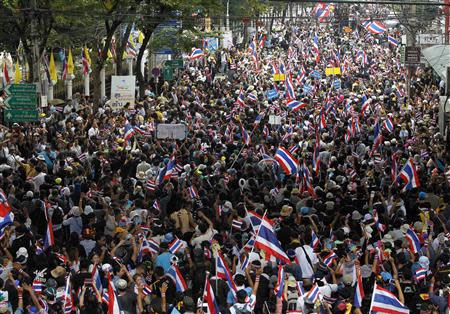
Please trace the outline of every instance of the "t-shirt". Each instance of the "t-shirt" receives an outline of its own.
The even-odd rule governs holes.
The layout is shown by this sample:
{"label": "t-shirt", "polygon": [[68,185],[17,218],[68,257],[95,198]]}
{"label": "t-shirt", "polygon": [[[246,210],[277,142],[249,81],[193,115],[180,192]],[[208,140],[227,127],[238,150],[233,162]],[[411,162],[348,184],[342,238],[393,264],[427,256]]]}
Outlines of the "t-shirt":
{"label": "t-shirt", "polygon": [[[311,262],[313,266],[317,264],[319,262],[313,250],[310,246],[306,245],[305,245],[301,247],[298,247],[295,251],[296,256],[299,262],[299,264],[301,268],[302,277],[305,278],[310,278],[314,275],[314,271],[312,267],[311,266]],[[308,260],[305,254],[305,251],[308,256],[310,261],[309,263]]]}

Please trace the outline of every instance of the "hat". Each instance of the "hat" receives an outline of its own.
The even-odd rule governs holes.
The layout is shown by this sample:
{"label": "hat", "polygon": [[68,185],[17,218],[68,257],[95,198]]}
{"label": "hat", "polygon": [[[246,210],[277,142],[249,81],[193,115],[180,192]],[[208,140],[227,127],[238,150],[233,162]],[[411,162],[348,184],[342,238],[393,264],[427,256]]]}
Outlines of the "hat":
{"label": "hat", "polygon": [[58,266],[50,272],[52,276],[52,277],[57,278],[63,276],[65,276],[66,272],[66,269],[60,266]]}
{"label": "hat", "polygon": [[287,205],[283,205],[282,210],[281,208],[280,216],[285,217],[290,216],[293,210],[293,208],[292,207]]}
{"label": "hat", "polygon": [[225,201],[223,207],[222,206],[222,211],[226,213],[230,211],[228,210],[232,210],[233,206],[232,208],[232,203],[229,201]]}
{"label": "hat", "polygon": [[110,264],[106,263],[102,265],[102,270],[103,272],[107,272],[111,270],[112,270],[112,266]]}
{"label": "hat", "polygon": [[93,209],[90,205],[86,205],[84,209],[84,213],[85,215],[89,215],[89,214],[93,213],[94,210]]}
{"label": "hat", "polygon": [[71,210],[72,215],[76,217],[79,217],[81,214],[80,208],[77,206],[73,206]]}
{"label": "hat", "polygon": [[421,266],[422,267],[426,269],[430,268],[429,267],[430,262],[429,261],[428,257],[424,256],[421,256],[418,261]]}
{"label": "hat", "polygon": [[42,155],[38,155],[37,158],[38,160],[45,161],[45,157]]}
{"label": "hat", "polygon": [[381,274],[380,274],[384,282],[385,280],[385,282],[388,281],[392,280],[392,275],[388,272],[381,272]]}
{"label": "hat", "polygon": [[137,179],[139,180],[143,180],[147,177],[146,176],[144,171],[139,171],[136,176]]}
{"label": "hat", "polygon": [[419,196],[418,194],[419,200],[424,200],[426,197],[426,193],[422,191],[423,192],[419,192]]}
{"label": "hat", "polygon": [[123,279],[118,279],[116,283],[117,288],[123,290],[127,288],[127,281]]}
{"label": "hat", "polygon": [[351,274],[346,274],[342,277],[342,281],[343,283],[348,285],[353,283],[353,278]]}
{"label": "hat", "polygon": [[296,288],[297,287],[296,282],[296,280],[294,276],[289,276],[287,282],[287,286],[290,287]]}
{"label": "hat", "polygon": [[409,228],[410,228],[408,224],[403,224],[400,228],[400,230],[404,233],[406,233]]}
{"label": "hat", "polygon": [[59,185],[60,183],[61,185],[62,179],[60,178],[56,178],[55,181],[55,183]]}
{"label": "hat", "polygon": [[18,251],[16,253],[16,257],[19,258],[21,256],[25,257],[26,260],[28,257],[28,252],[26,248],[24,247],[20,247]]}
{"label": "hat", "polygon": [[372,215],[368,213],[364,215],[363,222],[366,222],[372,219]]}
{"label": "hat", "polygon": [[419,232],[422,231],[423,225],[421,221],[416,221],[413,226],[415,230]]}
{"label": "hat", "polygon": [[389,234],[385,234],[382,239],[381,241],[384,243],[389,243],[393,246],[394,246],[394,242],[392,236]]}
{"label": "hat", "polygon": [[308,215],[310,211],[310,208],[308,207],[302,207],[300,210],[301,214],[304,215]]}
{"label": "hat", "polygon": [[25,197],[29,198],[33,198],[34,194],[32,191],[27,191],[25,195]]}
{"label": "hat", "polygon": [[300,193],[298,188],[294,188],[293,190],[292,188],[291,195],[296,195],[300,194]]}
{"label": "hat", "polygon": [[334,197],[335,196],[331,193],[329,191],[326,195],[326,198],[329,199],[333,199]]}
{"label": "hat", "polygon": [[351,215],[352,220],[359,221],[357,220],[361,220],[362,216],[357,210],[354,210],[352,213],[352,217]]}

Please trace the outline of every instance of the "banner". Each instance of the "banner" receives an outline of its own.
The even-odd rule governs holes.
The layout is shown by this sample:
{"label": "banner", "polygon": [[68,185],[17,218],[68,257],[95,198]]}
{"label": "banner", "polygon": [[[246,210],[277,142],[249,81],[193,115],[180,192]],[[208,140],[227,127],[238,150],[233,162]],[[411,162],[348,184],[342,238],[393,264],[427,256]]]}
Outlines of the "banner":
{"label": "banner", "polygon": [[111,85],[111,100],[110,105],[113,110],[122,108],[128,103],[130,103],[130,108],[134,108],[135,98],[136,76],[112,76]]}
{"label": "banner", "polygon": [[329,67],[331,68],[326,68],[326,76],[335,75],[341,75],[341,71],[340,67],[335,67],[333,68]]}

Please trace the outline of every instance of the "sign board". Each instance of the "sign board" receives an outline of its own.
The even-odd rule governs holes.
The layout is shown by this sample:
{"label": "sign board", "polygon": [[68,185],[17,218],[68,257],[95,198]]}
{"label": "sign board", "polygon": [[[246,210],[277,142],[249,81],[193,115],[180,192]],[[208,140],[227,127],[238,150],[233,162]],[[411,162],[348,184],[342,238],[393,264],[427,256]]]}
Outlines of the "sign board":
{"label": "sign board", "polygon": [[154,77],[156,77],[160,76],[160,71],[161,73],[160,69],[155,67],[155,68],[152,69],[151,72]]}
{"label": "sign board", "polygon": [[208,37],[204,38],[204,47],[208,49],[210,52],[214,52],[218,49],[219,43],[218,38],[214,37]]}
{"label": "sign board", "polygon": [[170,67],[164,67],[163,70],[163,77],[164,81],[169,81],[173,80],[173,69]]}
{"label": "sign board", "polygon": [[233,46],[233,42],[232,33],[231,31],[224,31],[222,35],[221,45],[222,47],[227,49],[232,47]]}
{"label": "sign board", "polygon": [[19,109],[5,109],[4,114],[5,123],[6,122],[31,122],[38,121],[38,110],[36,109],[29,109],[25,110]]}
{"label": "sign board", "polygon": [[271,89],[273,90],[269,90],[266,94],[266,95],[268,99],[268,100],[272,100],[279,97],[279,95],[276,89]]}
{"label": "sign board", "polygon": [[341,88],[341,81],[339,80],[334,80],[333,83],[333,88],[337,90]]}
{"label": "sign board", "polygon": [[5,90],[8,97],[5,99],[4,104],[5,105],[4,118],[5,122],[29,122],[38,121],[38,113],[37,106],[38,104],[36,90],[37,92],[36,84],[11,84],[6,87]]}
{"label": "sign board", "polygon": [[130,103],[130,108],[134,108],[135,97],[136,77],[134,76],[112,76],[111,83],[111,100],[110,105],[113,110],[119,109],[124,107],[128,103]]}
{"label": "sign board", "polygon": [[186,138],[187,132],[187,126],[184,124],[158,124],[157,126],[156,135],[158,139],[175,139],[182,140]]}
{"label": "sign board", "polygon": [[400,48],[400,61],[403,66],[405,63],[405,50],[406,50],[404,45],[403,44]]}
{"label": "sign board", "polygon": [[340,67],[328,67],[330,68],[326,68],[326,73],[325,71],[326,76],[337,75],[341,75],[341,71]]}
{"label": "sign board", "polygon": [[285,74],[274,74],[273,76],[273,80],[276,81],[284,81],[285,79]]}
{"label": "sign board", "polygon": [[47,95],[41,95],[41,107],[47,107],[48,105],[48,100]]}
{"label": "sign board", "polygon": [[274,125],[281,125],[281,116],[273,115],[269,115],[269,124]]}
{"label": "sign board", "polygon": [[444,38],[442,34],[418,34],[417,37],[417,42],[421,45],[439,45],[444,44]]}
{"label": "sign board", "polygon": [[172,60],[169,60],[165,61],[165,66],[167,67],[178,68],[182,68],[184,67],[183,60],[181,59],[176,59]]}
{"label": "sign board", "polygon": [[409,47],[407,46],[405,50],[405,64],[408,65],[420,64],[420,60],[421,52],[420,47]]}

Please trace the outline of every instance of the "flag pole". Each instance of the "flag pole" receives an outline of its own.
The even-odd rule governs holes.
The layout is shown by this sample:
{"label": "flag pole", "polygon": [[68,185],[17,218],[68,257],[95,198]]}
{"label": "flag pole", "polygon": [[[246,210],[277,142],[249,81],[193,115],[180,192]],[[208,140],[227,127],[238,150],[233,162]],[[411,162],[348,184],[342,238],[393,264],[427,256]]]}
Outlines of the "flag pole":
{"label": "flag pole", "polygon": [[369,307],[369,312],[372,312],[372,307],[374,299],[376,287],[376,282],[374,282],[374,287],[371,299],[370,308]]}

